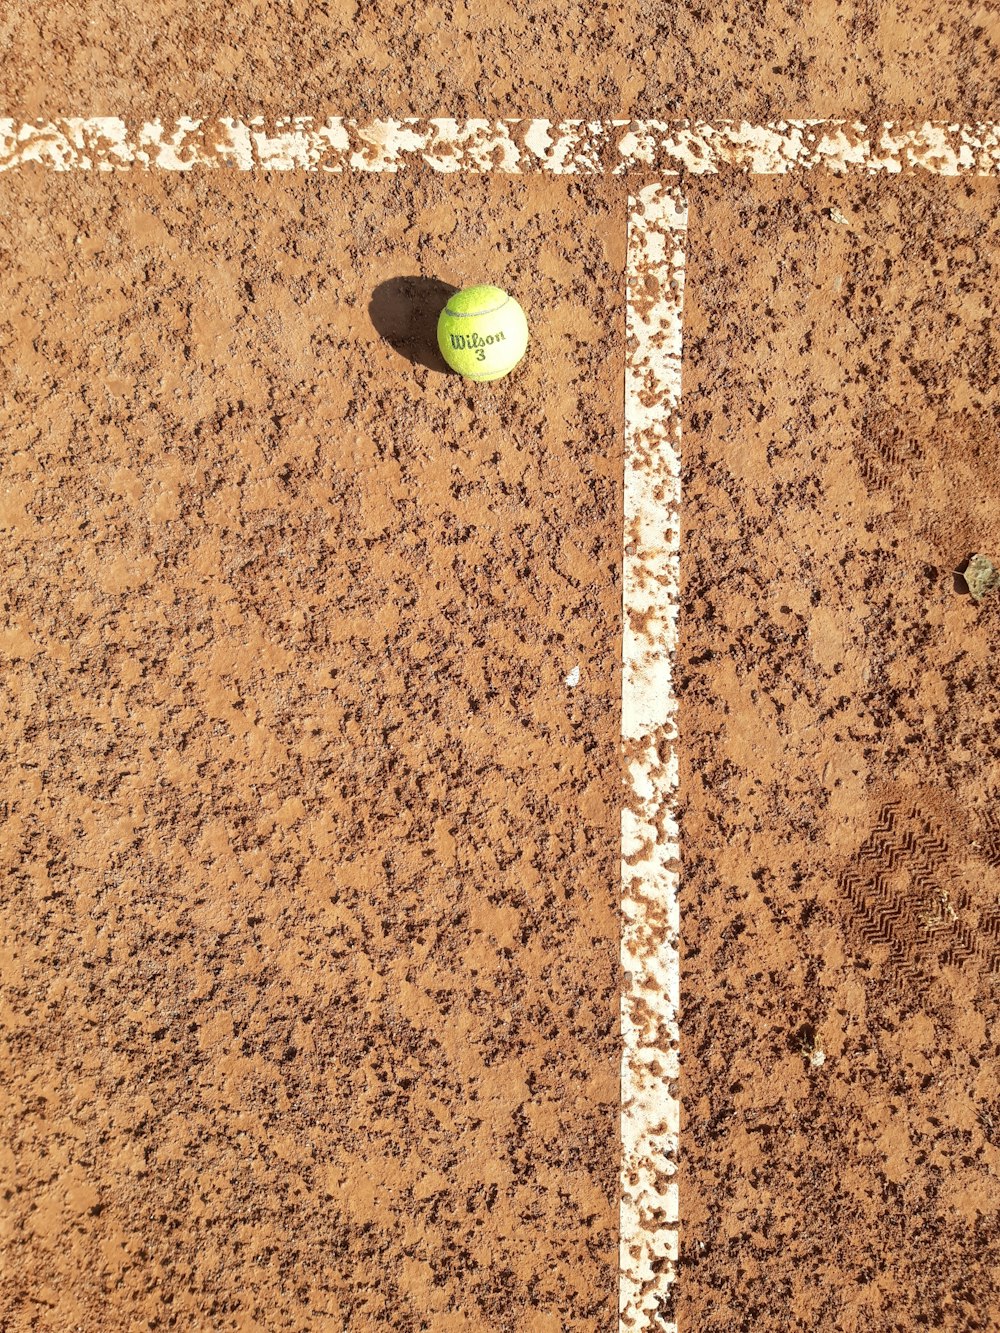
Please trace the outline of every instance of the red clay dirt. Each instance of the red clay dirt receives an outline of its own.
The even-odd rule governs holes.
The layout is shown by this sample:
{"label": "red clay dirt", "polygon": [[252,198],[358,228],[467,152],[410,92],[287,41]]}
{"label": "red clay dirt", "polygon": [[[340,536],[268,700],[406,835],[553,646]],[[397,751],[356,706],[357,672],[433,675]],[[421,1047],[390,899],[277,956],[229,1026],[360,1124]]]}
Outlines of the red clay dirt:
{"label": "red clay dirt", "polygon": [[[4,623],[0,1057],[0,1328],[6,1330],[277,1329],[612,1330],[616,1320],[619,1073],[618,960],[624,198],[620,189],[543,180],[442,178],[420,177],[108,177],[13,172],[0,181]],[[471,386],[438,368],[432,334],[441,292],[483,278],[511,287],[538,321],[531,359],[501,386]]]}
{"label": "red clay dirt", "polygon": [[997,184],[921,178],[839,181],[819,175],[806,181],[727,179],[700,188],[689,237],[685,328],[681,642],[678,654],[681,748],[683,1141],[680,1327],[695,1330],[981,1330],[998,1328],[1000,1117],[997,1020],[1000,965],[1000,597],[975,603],[953,571],[978,549],[1000,553],[1000,423],[995,306],[1000,270]]}
{"label": "red clay dirt", "polygon": [[854,117],[874,124],[884,119],[993,120],[1000,105],[1000,12],[980,0],[773,0],[705,5],[696,0],[618,6],[574,0],[554,6],[542,0],[444,0],[440,3],[279,0],[209,0],[193,8],[167,0],[83,0],[70,4],[11,6],[0,22],[5,115],[250,116],[261,113],[361,116],[611,117],[782,120],[788,117]]}

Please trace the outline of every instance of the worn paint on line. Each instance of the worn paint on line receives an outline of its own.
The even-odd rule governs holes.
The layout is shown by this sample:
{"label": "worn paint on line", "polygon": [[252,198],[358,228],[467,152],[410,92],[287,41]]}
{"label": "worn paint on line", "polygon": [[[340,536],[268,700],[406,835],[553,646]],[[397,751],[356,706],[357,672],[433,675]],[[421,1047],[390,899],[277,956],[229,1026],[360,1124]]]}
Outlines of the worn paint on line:
{"label": "worn paint on line", "polygon": [[676,711],[672,674],[679,599],[680,415],[682,321],[687,205],[679,189],[657,183],[629,200],[627,276],[623,600],[623,683],[622,716],[625,786],[622,819],[622,1061],[620,1251],[620,1329],[674,1333],[672,1310],[678,1257],[679,1039],[679,942]]}
{"label": "worn paint on line", "polygon": [[335,116],[324,119],[292,115],[281,117],[155,120],[130,123],[115,117],[68,117],[26,122],[0,118],[0,171],[30,164],[57,170],[198,169],[345,171],[394,171],[424,163],[439,171],[580,174],[704,174],[733,169],[755,174],[784,174],[822,168],[835,172],[896,173],[915,169],[943,175],[1000,174],[1000,125],[992,123],[866,123],[850,120],[783,120],[769,123],[672,121],[412,118],[363,121]]}

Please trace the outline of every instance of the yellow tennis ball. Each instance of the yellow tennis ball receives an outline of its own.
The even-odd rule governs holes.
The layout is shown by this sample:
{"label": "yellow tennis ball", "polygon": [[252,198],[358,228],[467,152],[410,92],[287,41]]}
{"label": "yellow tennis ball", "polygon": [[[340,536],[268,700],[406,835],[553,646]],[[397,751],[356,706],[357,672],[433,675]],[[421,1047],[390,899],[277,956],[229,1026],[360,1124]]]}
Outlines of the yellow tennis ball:
{"label": "yellow tennis ball", "polygon": [[447,364],[464,376],[476,381],[496,380],[508,374],[523,357],[528,343],[527,321],[523,310],[516,300],[497,287],[489,285],[476,285],[455,293],[449,300],[438,320],[438,345]]}

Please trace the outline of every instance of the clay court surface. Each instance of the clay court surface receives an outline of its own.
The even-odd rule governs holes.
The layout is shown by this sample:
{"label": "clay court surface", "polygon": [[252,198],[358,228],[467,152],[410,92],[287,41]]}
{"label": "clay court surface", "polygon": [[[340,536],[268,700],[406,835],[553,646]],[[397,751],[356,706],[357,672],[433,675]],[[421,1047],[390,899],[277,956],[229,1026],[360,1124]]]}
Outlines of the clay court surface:
{"label": "clay court surface", "polygon": [[[56,170],[26,161],[0,178],[0,1333],[166,1330],[618,1333],[621,1277],[622,999],[623,593],[627,355],[629,201],[656,173],[443,172],[410,160],[398,172]],[[733,169],[685,178],[678,620],[672,667],[678,738],[680,1077],[663,1083],[680,1116],[679,1227],[666,1216],[646,1307],[620,1317],[636,1333],[967,1331],[1000,1328],[1000,694],[1000,595],[974,603],[956,571],[975,551],[1000,557],[1000,230],[997,174],[842,173],[822,168],[779,176]],[[234,6],[218,13],[98,6],[0,19],[0,116],[496,116],[770,119],[797,115],[969,123],[997,118],[1000,29],[974,6],[843,5],[810,20],[780,5],[744,15],[569,8],[561,19],[533,4],[440,10]],[[432,340],[436,315],[452,290],[488,278],[525,304],[534,340],[524,365],[498,385],[472,386],[445,371]]]}

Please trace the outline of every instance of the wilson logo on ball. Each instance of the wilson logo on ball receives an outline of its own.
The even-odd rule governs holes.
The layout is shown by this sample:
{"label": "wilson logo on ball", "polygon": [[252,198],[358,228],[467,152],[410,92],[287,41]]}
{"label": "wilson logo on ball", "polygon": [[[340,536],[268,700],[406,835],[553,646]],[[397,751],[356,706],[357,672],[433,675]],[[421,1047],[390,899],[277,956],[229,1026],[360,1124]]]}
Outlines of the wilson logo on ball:
{"label": "wilson logo on ball", "polygon": [[448,335],[451,347],[455,350],[464,351],[474,351],[477,359],[481,361],[485,361],[485,348],[505,340],[505,336],[502,331],[482,337],[478,334],[461,335],[452,333]]}

